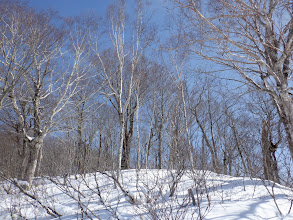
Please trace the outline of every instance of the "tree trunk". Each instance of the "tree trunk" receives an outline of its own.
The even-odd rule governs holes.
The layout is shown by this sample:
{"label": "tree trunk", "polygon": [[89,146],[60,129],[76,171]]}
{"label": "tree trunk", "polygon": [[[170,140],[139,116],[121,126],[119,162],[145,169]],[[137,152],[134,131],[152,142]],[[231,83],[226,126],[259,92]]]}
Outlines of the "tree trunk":
{"label": "tree trunk", "polygon": [[[185,124],[185,129],[187,141],[188,148],[189,160],[192,171],[194,169],[193,152],[193,148],[191,142],[189,132],[188,122],[187,115],[187,109],[185,100],[184,89],[182,81],[179,83],[181,83],[180,87],[182,100],[183,104],[183,113]],[[214,151],[216,152],[216,148]]]}
{"label": "tree trunk", "polygon": [[222,153],[224,154],[223,158],[223,162],[224,174],[227,175],[228,173],[228,164],[227,166],[228,162],[227,157],[227,152],[225,151]]}
{"label": "tree trunk", "polygon": [[201,146],[200,153],[200,157],[199,155],[200,161],[200,167],[198,167],[202,170],[206,170],[207,168],[207,158],[205,148],[205,140],[203,136],[202,137]]}
{"label": "tree trunk", "polygon": [[220,168],[218,159],[216,151],[215,152],[216,147],[214,146],[214,142],[213,140],[211,144],[210,142],[205,129],[204,126],[199,119],[196,108],[194,110],[194,115],[197,123],[200,129],[204,140],[206,144],[210,151],[212,159],[212,167],[215,172],[220,173]]}
{"label": "tree trunk", "polygon": [[124,169],[129,169],[129,160],[128,156],[130,152],[129,148],[129,144],[128,127],[128,123],[126,120],[124,132],[123,136],[124,135],[123,143],[122,154],[121,163],[121,167],[122,171]]}
{"label": "tree trunk", "polygon": [[234,137],[236,142],[236,146],[239,156],[240,156],[244,171],[244,174],[247,175],[249,174],[248,169],[246,163],[247,163],[251,162],[246,158],[246,161],[245,159],[243,153],[244,155],[244,151],[240,140],[239,141],[239,136],[234,120],[233,116],[231,116],[231,123],[230,127],[232,128]]}
{"label": "tree trunk", "polygon": [[140,139],[139,124],[139,99],[137,95],[137,103],[136,118],[136,125],[137,141],[137,168],[139,171],[141,166],[140,163],[140,153],[141,155],[140,148]]}
{"label": "tree trunk", "polygon": [[[159,125],[158,138],[158,169],[162,169],[163,165],[162,164],[162,130],[163,126],[162,123],[163,123],[161,120],[161,124]],[[163,120],[164,119],[160,119],[162,120]]]}
{"label": "tree trunk", "polygon": [[[98,156],[97,167],[100,171],[101,167],[100,165],[101,157],[102,143],[102,137],[101,128],[99,131],[99,141]],[[107,155],[108,157],[108,153],[107,151]]]}
{"label": "tree trunk", "polygon": [[39,150],[38,155],[37,166],[36,167],[35,176],[39,176],[40,174],[41,163],[43,158],[43,149],[42,146]]}
{"label": "tree trunk", "polygon": [[152,138],[154,137],[153,130],[154,128],[153,127],[156,110],[156,90],[154,90],[153,93],[153,101],[152,112],[151,121],[149,129],[148,137],[146,145],[146,149],[145,164],[145,169],[148,169],[148,159],[151,147]]}
{"label": "tree trunk", "polygon": [[128,128],[128,123],[126,120],[125,128],[124,133],[125,131],[125,136],[124,140],[121,165],[121,169],[130,169],[130,151],[132,139],[133,134],[134,130],[133,131],[134,123],[135,108],[133,109],[129,109],[130,113],[128,115],[127,119],[129,119],[129,131]]}
{"label": "tree trunk", "polygon": [[120,140],[118,152],[118,159],[117,176],[117,180],[119,181],[121,173],[122,157],[123,145],[124,141],[124,137],[125,125],[124,116],[121,110],[119,113],[120,129]]}
{"label": "tree trunk", "polygon": [[24,180],[28,182],[29,186],[31,186],[34,175],[36,171],[38,161],[39,157],[39,153],[41,149],[43,146],[43,140],[40,138],[36,138],[28,144],[29,150],[29,155],[27,164],[24,177]]}
{"label": "tree trunk", "polygon": [[169,169],[177,169],[181,167],[182,167],[182,163],[181,163],[184,159],[180,157],[179,146],[179,128],[177,120],[176,123],[175,121],[173,126],[172,124],[172,134],[170,146],[169,159]]}
{"label": "tree trunk", "polygon": [[150,130],[149,132],[147,141],[146,145],[146,149],[145,164],[145,169],[148,169],[148,160],[151,147],[152,141],[152,139],[154,135],[153,136],[153,132],[152,123],[150,126]]}
{"label": "tree trunk", "polygon": [[18,153],[19,159],[21,162],[21,166],[20,164],[18,175],[18,179],[22,180],[24,177],[25,167],[27,156],[26,157],[27,151],[27,141],[23,138],[18,138],[19,148]]}
{"label": "tree trunk", "polygon": [[279,178],[278,171],[277,163],[275,155],[276,148],[274,144],[270,141],[269,134],[269,122],[267,122],[264,120],[262,120],[262,152],[263,156],[264,176],[267,181],[268,180],[274,181],[278,183],[280,182]]}
{"label": "tree trunk", "polygon": [[76,152],[75,159],[76,173],[81,174],[83,174],[85,171],[85,166],[84,161],[86,150],[86,144],[84,141],[84,113],[85,103],[83,100],[80,105],[77,109],[78,113],[77,128],[77,139]]}
{"label": "tree trunk", "polygon": [[[280,116],[280,118],[284,126],[287,138],[287,140],[291,157],[293,160],[293,106],[292,99],[289,94],[289,93],[285,91],[286,92],[280,92],[280,95],[279,99],[274,99],[276,105]],[[285,89],[288,90],[290,89]]]}

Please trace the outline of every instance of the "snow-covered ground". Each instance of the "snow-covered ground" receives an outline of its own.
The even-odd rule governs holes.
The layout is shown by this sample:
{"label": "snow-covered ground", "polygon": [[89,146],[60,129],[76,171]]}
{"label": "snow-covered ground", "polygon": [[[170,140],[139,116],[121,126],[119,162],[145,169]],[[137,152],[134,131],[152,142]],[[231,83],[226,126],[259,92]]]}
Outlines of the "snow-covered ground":
{"label": "snow-covered ground", "polygon": [[[110,177],[111,173],[101,174],[103,173],[88,174],[84,176],[78,176],[60,177],[55,179],[45,178],[36,179],[34,186],[28,191],[22,191],[11,183],[0,182],[0,219],[54,219],[53,215],[58,219],[145,219],[200,219],[200,215],[204,219],[222,220],[235,219],[293,219],[293,210],[291,211],[291,202],[293,198],[293,190],[271,182],[248,178],[226,176],[213,173],[208,171],[184,172],[179,172],[163,170],[130,170],[122,172],[122,177],[119,183],[114,184],[114,179]],[[175,189],[174,194],[171,193]]]}

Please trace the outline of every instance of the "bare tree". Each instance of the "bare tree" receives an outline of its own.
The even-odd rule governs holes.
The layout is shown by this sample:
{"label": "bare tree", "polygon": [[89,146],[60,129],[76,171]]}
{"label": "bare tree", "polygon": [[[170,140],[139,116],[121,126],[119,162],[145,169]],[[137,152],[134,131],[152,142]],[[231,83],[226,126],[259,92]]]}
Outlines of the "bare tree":
{"label": "bare tree", "polygon": [[23,18],[29,13],[29,9],[23,4],[17,1],[13,2],[2,0],[0,3],[1,7],[0,11],[1,15],[0,20],[0,83],[0,110],[2,106],[5,98],[9,94],[16,85],[23,75],[27,73],[31,69],[32,61],[31,57],[32,55],[31,51],[27,50],[27,45],[24,43],[27,39],[26,31],[24,27],[24,23]]}
{"label": "bare tree", "polygon": [[[148,70],[149,81],[150,79],[147,95],[145,99],[145,113],[144,117],[145,123],[144,156],[144,164],[146,169],[151,167],[161,169],[167,165],[168,166],[166,159],[168,159],[168,154],[172,154],[175,155],[171,148],[171,141],[172,137],[171,126],[171,121],[175,120],[176,103],[178,104],[177,96],[177,92],[175,84],[166,70],[165,66],[161,65],[159,61],[151,64],[153,67]],[[172,161],[175,162],[176,158]]]}
{"label": "bare tree", "polygon": [[78,90],[79,82],[88,71],[87,65],[83,65],[86,56],[84,40],[77,40],[73,36],[69,28],[67,33],[54,25],[54,14],[50,13],[40,13],[30,10],[22,20],[25,33],[27,38],[23,43],[27,52],[31,54],[30,59],[32,63],[29,70],[25,74],[19,86],[10,91],[9,95],[10,107],[13,113],[17,130],[17,134],[22,141],[26,144],[24,149],[27,153],[24,152],[26,163],[23,178],[31,185],[34,175],[38,173],[42,157],[42,150],[45,137],[51,132],[58,130],[58,124],[60,124],[66,115],[64,107],[70,104],[70,99]]}
{"label": "bare tree", "polygon": [[202,134],[202,141],[203,145],[208,147],[211,157],[212,163],[212,167],[215,172],[220,172],[221,170],[220,162],[219,157],[219,149],[220,141],[217,140],[216,124],[220,119],[221,116],[217,115],[217,113],[219,110],[219,106],[213,98],[211,88],[211,84],[207,86],[206,85],[202,87],[199,93],[197,102],[192,108],[195,119],[200,131]]}
{"label": "bare tree", "polygon": [[188,156],[190,164],[191,169],[195,168],[194,167],[193,148],[191,141],[190,134],[190,117],[188,114],[188,106],[186,95],[187,87],[186,82],[184,79],[184,75],[188,75],[186,74],[187,62],[188,62],[187,57],[187,51],[180,49],[182,50],[176,49],[178,50],[169,51],[168,56],[169,58],[170,56],[170,63],[173,65],[166,64],[166,69],[174,82],[181,96],[182,102],[182,112],[184,120],[184,128],[186,136],[187,143],[186,144],[188,147]]}
{"label": "bare tree", "polygon": [[261,125],[260,131],[261,135],[260,139],[261,141],[262,163],[264,178],[267,180],[271,180],[275,182],[280,183],[279,171],[278,166],[278,162],[277,157],[280,163],[284,158],[279,153],[282,147],[278,147],[283,145],[282,141],[284,134],[284,130],[276,109],[268,95],[259,94],[251,94],[255,101],[256,99],[256,104],[250,104],[249,106],[250,110],[255,116],[259,118]]}
{"label": "bare tree", "polygon": [[[185,22],[181,23],[181,27],[185,32],[185,43],[189,45],[190,51],[206,59],[227,67],[235,72],[239,73],[242,78],[244,83],[270,95],[277,109],[281,120],[285,128],[289,151],[293,159],[293,109],[291,80],[292,74],[293,26],[292,2],[286,0],[282,1],[276,0],[265,1],[259,0],[255,1],[243,0],[231,1],[227,0],[211,1],[175,0],[176,4],[180,9],[180,14],[184,16]],[[208,10],[205,6],[209,5]]]}
{"label": "bare tree", "polygon": [[[125,2],[119,0],[116,5],[111,6],[109,9],[109,37],[111,41],[111,49],[101,52],[98,44],[93,44],[93,48],[100,67],[99,75],[105,82],[103,93],[118,113],[120,126],[120,142],[118,150],[118,170],[117,174],[119,179],[121,168],[129,169],[130,142],[133,132],[134,116],[137,109],[137,101],[135,98],[135,88],[138,82],[136,77],[138,64],[143,56],[146,47],[150,44],[151,37],[145,37],[145,27],[142,1],[138,1],[137,19],[133,28],[131,28],[131,36],[127,31],[127,18],[125,6]],[[126,39],[132,43],[130,44],[126,43]]]}
{"label": "bare tree", "polygon": [[97,92],[93,85],[91,87],[90,82],[86,82],[88,83],[83,84],[83,90],[79,91],[72,99],[75,103],[74,105],[75,113],[72,114],[75,116],[75,121],[74,125],[77,125],[72,128],[74,133],[76,130],[75,153],[75,157],[76,173],[86,173],[86,171],[89,171],[89,162],[90,152],[99,129],[101,131],[100,127],[101,127],[99,119],[97,119],[97,112],[102,104],[100,104],[93,98],[98,98],[93,95]]}

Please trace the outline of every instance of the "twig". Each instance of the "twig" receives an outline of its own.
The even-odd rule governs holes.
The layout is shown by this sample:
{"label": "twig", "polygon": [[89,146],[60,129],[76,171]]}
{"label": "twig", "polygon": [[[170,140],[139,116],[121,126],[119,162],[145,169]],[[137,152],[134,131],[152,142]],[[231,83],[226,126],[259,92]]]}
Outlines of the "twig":
{"label": "twig", "polygon": [[113,180],[118,186],[124,194],[126,196],[130,199],[130,203],[132,204],[136,204],[138,203],[134,197],[127,191],[124,188],[121,184],[116,177],[113,176],[108,174],[109,173],[97,171],[99,172],[104,175],[105,175],[110,178],[113,179]]}
{"label": "twig", "polygon": [[20,192],[34,200],[43,208],[44,208],[49,215],[55,218],[61,217],[62,215],[57,212],[57,211],[50,207],[45,205],[35,196],[31,194],[18,184],[17,181],[13,180],[10,179],[5,177],[2,173],[1,171],[0,174],[1,178],[2,178],[13,184],[15,186],[20,190]]}

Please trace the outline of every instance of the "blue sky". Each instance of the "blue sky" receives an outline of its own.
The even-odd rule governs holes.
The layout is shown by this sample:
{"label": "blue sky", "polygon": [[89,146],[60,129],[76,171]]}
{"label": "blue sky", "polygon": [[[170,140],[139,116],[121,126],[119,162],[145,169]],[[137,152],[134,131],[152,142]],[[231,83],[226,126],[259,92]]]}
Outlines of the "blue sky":
{"label": "blue sky", "polygon": [[91,12],[91,11],[95,12],[100,15],[105,15],[107,8],[113,1],[114,0],[28,0],[29,5],[34,8],[38,10],[51,9],[57,10],[61,16],[72,16],[79,15],[83,13]]}
{"label": "blue sky", "polygon": [[[92,12],[99,17],[104,18],[106,17],[107,10],[110,5],[118,1],[116,0],[27,0],[29,6],[37,10],[43,10],[52,9],[57,11],[59,15],[63,17],[84,15]],[[159,33],[161,39],[165,39],[168,35],[168,30],[166,33],[164,30],[165,25],[164,24],[165,18],[167,14],[166,8],[164,6],[165,0],[143,0],[144,3],[149,2],[149,5],[143,9],[147,11],[146,20],[151,19],[149,24],[155,24]],[[136,12],[134,12],[136,5],[135,0],[126,0],[126,8],[128,15],[136,17]]]}
{"label": "blue sky", "polygon": [[[101,16],[105,15],[107,10],[108,6],[112,4],[116,0],[28,0],[28,5],[38,10],[53,9],[58,11],[60,15],[65,17],[68,16],[74,16],[89,12],[94,12]],[[156,13],[159,17],[162,12],[162,8],[164,0],[150,0],[151,5],[153,9],[155,9]],[[132,0],[126,0],[126,3],[128,6],[133,5],[134,1]]]}

